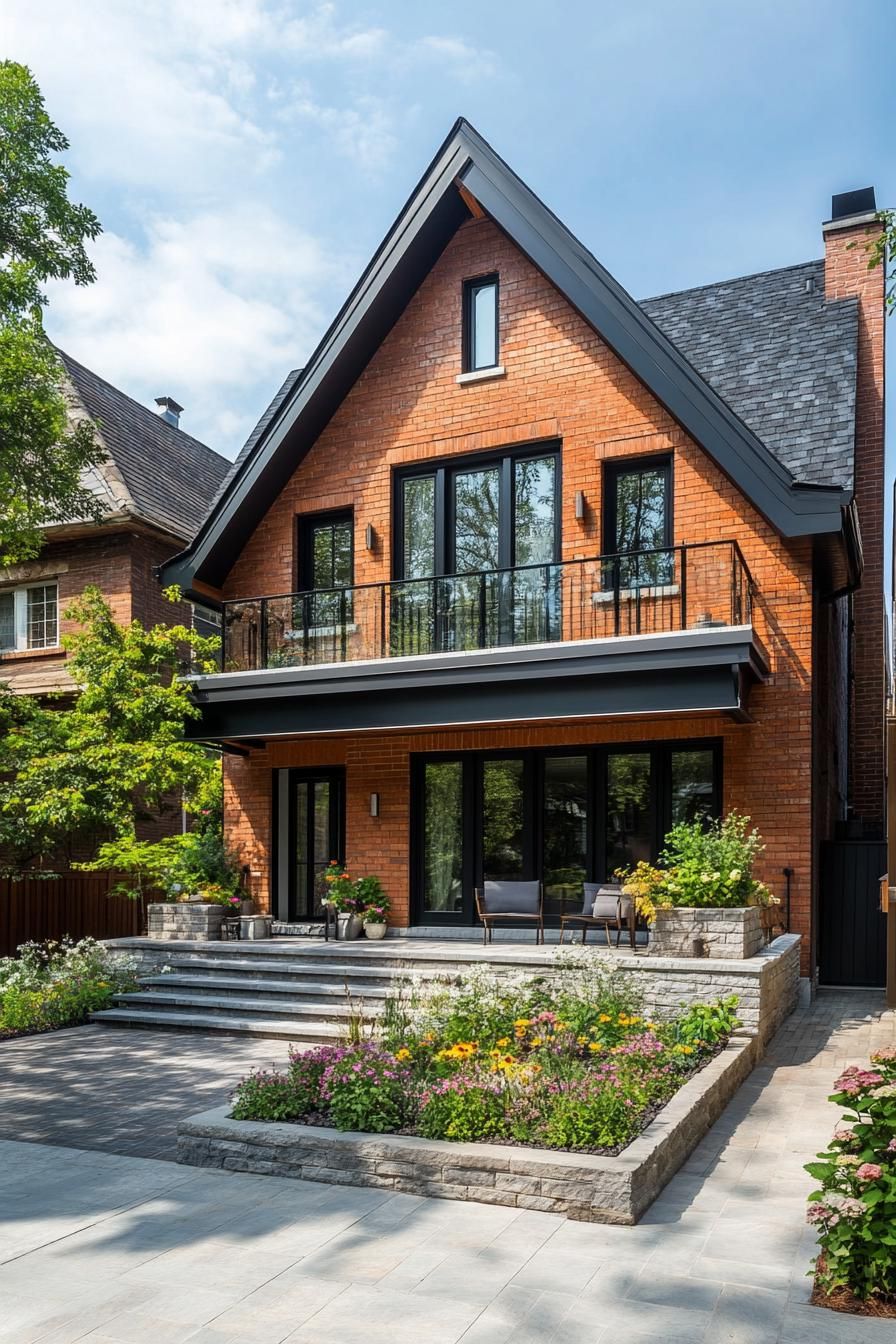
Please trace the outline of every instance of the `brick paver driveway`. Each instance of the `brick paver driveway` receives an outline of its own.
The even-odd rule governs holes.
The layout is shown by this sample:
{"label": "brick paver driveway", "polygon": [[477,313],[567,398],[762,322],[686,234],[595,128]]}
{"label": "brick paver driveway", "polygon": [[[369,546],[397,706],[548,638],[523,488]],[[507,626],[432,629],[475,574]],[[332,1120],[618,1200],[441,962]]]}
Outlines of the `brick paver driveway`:
{"label": "brick paver driveway", "polygon": [[264,1045],[210,1038],[87,1030],[0,1046],[0,1119],[7,1135],[21,1125],[33,1142],[0,1141],[0,1344],[140,1344],[281,1344],[703,1344],[894,1344],[896,1324],[836,1315],[807,1305],[812,1239],[803,1219],[809,1180],[800,1167],[827,1138],[838,1115],[825,1099],[839,1067],[864,1060],[875,1045],[896,1042],[896,1014],[883,1012],[882,995],[821,993],[816,1004],[792,1017],[765,1058],[689,1161],[636,1229],[571,1223],[550,1214],[178,1167],[170,1163],[119,1155],[147,1125],[161,1138],[179,1114],[211,1105],[249,1061],[273,1057]]}
{"label": "brick paver driveway", "polygon": [[0,1042],[0,1138],[12,1139],[174,1160],[176,1124],[183,1116],[226,1101],[235,1083],[253,1066],[285,1061],[288,1047],[283,1042],[204,1034],[120,1030],[101,1026],[87,1026],[49,1034]]}

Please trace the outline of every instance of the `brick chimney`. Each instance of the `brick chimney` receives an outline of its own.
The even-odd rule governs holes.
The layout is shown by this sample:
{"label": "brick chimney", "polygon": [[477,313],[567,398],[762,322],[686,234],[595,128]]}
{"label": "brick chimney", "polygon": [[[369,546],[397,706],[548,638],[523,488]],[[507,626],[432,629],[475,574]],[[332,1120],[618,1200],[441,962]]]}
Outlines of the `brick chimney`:
{"label": "brick chimney", "polygon": [[849,797],[852,814],[863,821],[867,835],[884,835],[885,801],[885,723],[884,514],[884,448],[885,267],[868,270],[868,244],[881,234],[882,225],[877,218],[874,189],[868,188],[833,196],[831,218],[823,226],[825,250],[825,300],[855,296],[858,301],[858,355],[856,385],[855,458],[855,491],[864,554],[864,572],[861,586],[853,596],[852,686],[850,732]]}

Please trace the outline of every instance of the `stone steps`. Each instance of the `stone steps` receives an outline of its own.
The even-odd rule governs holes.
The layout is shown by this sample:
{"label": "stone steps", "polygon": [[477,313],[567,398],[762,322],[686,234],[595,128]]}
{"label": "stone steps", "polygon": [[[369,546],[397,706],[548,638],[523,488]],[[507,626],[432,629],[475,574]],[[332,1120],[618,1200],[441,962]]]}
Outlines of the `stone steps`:
{"label": "stone steps", "polygon": [[367,1019],[382,1015],[382,1004],[362,1004],[353,1010],[346,1001],[341,1003],[305,1001],[292,996],[263,996],[241,997],[205,993],[139,991],[115,995],[115,1002],[117,1006],[155,1011],[184,1010],[216,1015],[260,1017],[305,1021],[325,1021],[346,1023],[360,1011]]}
{"label": "stone steps", "polygon": [[151,1011],[141,1009],[108,1009],[91,1015],[91,1021],[112,1027],[211,1032],[285,1040],[308,1046],[327,1043],[336,1043],[343,1039],[345,1034],[344,1024],[317,1021],[304,1024],[293,1020],[217,1015],[213,1013],[198,1013],[182,1011]]}
{"label": "stone steps", "polygon": [[256,998],[284,997],[294,1000],[310,999],[315,1001],[325,999],[344,1004],[350,996],[354,1000],[385,1000],[389,992],[388,981],[329,983],[319,980],[309,981],[302,973],[288,980],[281,977],[256,975],[254,969],[243,976],[224,976],[208,973],[190,975],[177,973],[141,978],[140,984],[162,994],[177,990],[215,994],[226,996],[233,994],[243,997],[249,994]]}

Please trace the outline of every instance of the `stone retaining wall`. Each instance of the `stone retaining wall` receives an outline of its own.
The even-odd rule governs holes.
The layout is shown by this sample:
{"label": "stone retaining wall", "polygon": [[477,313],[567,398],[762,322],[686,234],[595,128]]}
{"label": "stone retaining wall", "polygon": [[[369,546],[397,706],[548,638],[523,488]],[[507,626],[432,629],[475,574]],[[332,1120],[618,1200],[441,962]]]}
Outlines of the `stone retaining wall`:
{"label": "stone retaining wall", "polygon": [[415,1194],[547,1211],[584,1221],[635,1224],[700,1141],[752,1069],[761,1048],[757,1038],[735,1040],[680,1090],[647,1128],[621,1155],[615,1157],[485,1144],[452,1143],[395,1135],[374,1136],[299,1125],[232,1121],[225,1106],[192,1117],[178,1125],[177,1159],[180,1163],[335,1184],[378,1187]]}

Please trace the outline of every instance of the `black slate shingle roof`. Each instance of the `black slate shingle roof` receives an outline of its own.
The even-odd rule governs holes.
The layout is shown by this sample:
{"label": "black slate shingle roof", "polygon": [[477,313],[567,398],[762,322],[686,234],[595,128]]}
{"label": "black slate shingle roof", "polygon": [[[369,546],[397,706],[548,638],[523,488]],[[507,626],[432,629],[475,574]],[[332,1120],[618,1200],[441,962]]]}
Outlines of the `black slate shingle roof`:
{"label": "black slate shingle roof", "polygon": [[59,355],[82,406],[96,426],[107,452],[123,480],[140,518],[161,526],[187,542],[193,537],[232,466],[231,462],[130,397],[60,350]]}
{"label": "black slate shingle roof", "polygon": [[824,262],[816,261],[640,301],[640,306],[687,359],[800,483],[853,487],[857,323],[857,301],[852,298],[826,302],[824,295]]}

